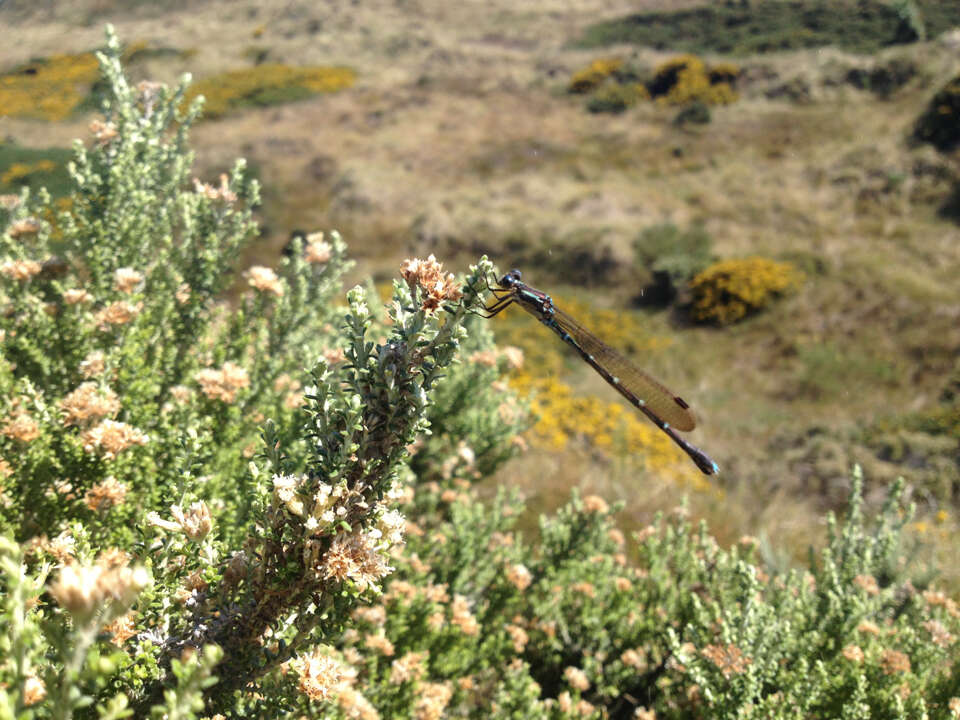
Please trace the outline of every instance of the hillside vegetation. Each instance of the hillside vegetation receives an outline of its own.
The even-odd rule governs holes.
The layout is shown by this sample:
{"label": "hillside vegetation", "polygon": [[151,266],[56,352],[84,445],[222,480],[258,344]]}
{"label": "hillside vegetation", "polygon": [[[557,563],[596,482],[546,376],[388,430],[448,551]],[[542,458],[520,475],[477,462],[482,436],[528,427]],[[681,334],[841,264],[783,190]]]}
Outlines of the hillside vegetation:
{"label": "hillside vegetation", "polygon": [[[815,24],[793,1],[671,7],[650,3],[446,4],[423,2],[338,5],[261,4],[3,6],[24,43],[1,50],[3,281],[2,446],[5,627],[18,627],[3,678],[19,711],[39,701],[85,713],[85,696],[118,714],[126,696],[139,712],[197,702],[230,716],[307,711],[313,701],[347,715],[496,710],[528,716],[759,717],[801,705],[809,716],[919,717],[960,711],[954,644],[960,571],[951,558],[960,509],[960,123],[958,37],[948,5],[825,2]],[[490,322],[476,319],[490,275],[510,268],[691,403],[700,422],[692,437],[723,469],[709,480],[540,323],[513,307]],[[91,68],[106,19],[130,45],[112,48],[105,76]],[[684,46],[653,46],[636,28],[691,26]],[[189,69],[212,98],[207,116],[176,77]],[[77,598],[93,576],[106,605],[98,615]],[[708,28],[708,14],[737,28],[722,47]],[[26,702],[31,677],[50,693]],[[27,619],[18,612],[29,597],[44,598]],[[365,283],[342,299],[340,279]],[[255,680],[267,701],[243,692]]]}

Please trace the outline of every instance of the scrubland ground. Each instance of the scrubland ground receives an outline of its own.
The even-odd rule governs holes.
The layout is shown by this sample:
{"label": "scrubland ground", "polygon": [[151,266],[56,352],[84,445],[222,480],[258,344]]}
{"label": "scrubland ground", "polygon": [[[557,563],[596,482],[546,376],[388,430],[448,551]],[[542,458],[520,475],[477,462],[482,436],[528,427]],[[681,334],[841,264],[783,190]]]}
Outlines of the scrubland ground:
{"label": "scrubland ground", "polygon": [[[890,418],[935,407],[960,350],[960,227],[950,206],[956,159],[906,142],[913,124],[934,93],[960,70],[957,50],[942,39],[889,49],[876,56],[856,56],[832,48],[743,57],[738,102],[712,110],[713,122],[691,131],[672,124],[677,109],[644,102],[620,115],[588,114],[581,98],[565,93],[571,74],[597,57],[619,57],[649,68],[677,54],[623,45],[588,51],[571,45],[592,22],[665,6],[665,2],[581,2],[430,1],[133,3],[84,1],[65,4],[10,3],[0,16],[18,42],[2,44],[0,63],[9,66],[56,53],[85,51],[102,43],[103,23],[113,23],[122,39],[190,52],[147,60],[133,74],[170,82],[187,70],[199,77],[261,61],[301,65],[346,65],[358,73],[352,89],[282,106],[246,110],[200,124],[193,135],[200,165],[211,178],[239,155],[247,157],[264,183],[264,235],[253,254],[268,263],[295,229],[340,229],[359,263],[355,277],[392,278],[402,257],[434,253],[454,270],[485,252],[502,268],[521,267],[532,284],[601,309],[612,309],[653,343],[639,343],[634,359],[690,401],[701,422],[692,439],[714,455],[724,472],[710,485],[690,478],[679,451],[672,465],[653,467],[636,454],[599,451],[587,437],[532,448],[502,471],[496,481],[521,486],[536,498],[533,508],[550,506],[573,484],[627,502],[624,515],[634,528],[689,493],[692,512],[707,517],[721,541],[747,533],[768,539],[769,560],[780,561],[805,548],[817,513],[841,499],[852,461],[862,462],[874,497],[906,467],[860,444],[865,432]],[[635,308],[645,278],[633,259],[632,242],[643,229],[662,222],[704,225],[718,259],[760,255],[792,262],[806,274],[801,289],[765,312],[728,328],[693,327],[674,311]],[[527,351],[526,376],[559,371],[576,392],[618,402],[601,380],[564,357],[564,346],[515,308],[495,326]],[[61,146],[86,133],[87,117],[56,124],[0,117],[0,133],[30,147]],[[886,99],[846,82],[850,69],[870,68],[893,58],[905,59],[918,70],[909,82]],[[918,528],[920,539],[946,540],[955,527],[952,488],[935,490],[918,481],[912,488],[924,514],[947,510],[937,524]]]}

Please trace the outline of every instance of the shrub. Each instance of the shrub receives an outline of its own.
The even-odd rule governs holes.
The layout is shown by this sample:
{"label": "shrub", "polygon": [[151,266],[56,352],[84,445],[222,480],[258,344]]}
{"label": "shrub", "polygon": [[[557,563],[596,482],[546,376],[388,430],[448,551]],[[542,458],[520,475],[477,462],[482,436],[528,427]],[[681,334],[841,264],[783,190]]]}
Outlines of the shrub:
{"label": "shrub", "polygon": [[954,78],[935,95],[924,114],[918,120],[914,129],[914,136],[917,140],[931,144],[941,151],[946,152],[960,146],[960,75]]}
{"label": "shrub", "polygon": [[568,92],[582,94],[590,93],[601,85],[623,65],[623,61],[615,58],[595,59],[586,67],[576,72],[572,75],[568,85]]}
{"label": "shrub", "polygon": [[886,417],[876,419],[862,431],[857,439],[873,452],[882,461],[892,464],[892,473],[904,477],[918,498],[926,499],[932,505],[955,503],[960,495],[960,361],[945,384],[938,402],[918,411],[892,413]]}
{"label": "shrub", "polygon": [[594,93],[588,101],[586,107],[591,113],[600,113],[604,112],[615,113],[623,112],[640,101],[649,98],[649,93],[644,85],[636,83],[625,85],[614,84],[604,86]]}
{"label": "shrub", "polygon": [[740,66],[734,63],[728,62],[721,62],[708,67],[708,76],[711,84],[727,83],[731,87],[735,85],[742,72]]}
{"label": "shrub", "polygon": [[917,75],[918,69],[915,63],[909,59],[899,58],[893,58],[887,62],[876,65],[870,69],[854,68],[848,72],[846,78],[849,83],[860,89],[867,90],[882,98],[888,98]]}
{"label": "shrub", "polygon": [[697,322],[710,322],[722,325],[730,324],[764,308],[775,298],[798,286],[803,276],[790,264],[776,262],[762,257],[752,257],[743,259],[721,261],[707,268],[695,276],[689,284],[692,292],[691,315]]}
{"label": "shrub", "polygon": [[344,67],[294,67],[277,64],[262,64],[251,68],[226,72],[202,79],[190,88],[184,99],[185,104],[201,94],[205,99],[205,116],[215,118],[237,108],[266,106],[305,99],[316,94],[335,92],[352,86],[355,80],[355,71]]}
{"label": "shrub", "polygon": [[[351,678],[329,692],[346,715],[373,704],[382,717],[400,717],[416,706],[472,717],[652,716],[668,718],[719,717],[767,718],[840,717],[869,712],[869,717],[920,718],[952,701],[956,660],[950,649],[960,625],[956,603],[941,591],[902,574],[900,537],[912,511],[901,504],[902,487],[895,487],[873,523],[867,524],[856,474],[844,522],[828,517],[826,547],[812,554],[807,568],[773,576],[758,564],[759,542],[747,536],[730,548],[721,548],[703,525],[693,527],[682,508],[656,520],[630,543],[638,562],[627,561],[625,540],[612,524],[613,509],[597,496],[575,497],[554,515],[541,518],[536,543],[517,532],[516,519],[524,507],[505,490],[487,508],[465,489],[421,488],[402,509],[417,520],[417,528],[375,605],[355,611],[349,631],[328,646],[323,657]],[[274,684],[258,688],[269,695]]]}
{"label": "shrub", "polygon": [[11,117],[21,117],[55,121],[65,120],[82,104],[98,74],[98,62],[93,52],[72,55],[56,55],[18,67],[0,76],[0,114]]}
{"label": "shrub", "polygon": [[723,65],[717,74],[715,83],[704,61],[693,55],[683,55],[665,62],[656,68],[649,86],[650,95],[659,102],[667,104],[682,104],[698,101],[708,104],[727,104],[736,100],[737,96],[733,89],[730,77],[735,79],[736,73],[731,65]]}
{"label": "shrub", "polygon": [[[59,54],[46,58],[39,58],[0,74],[0,116],[19,117],[59,122],[76,113],[98,108],[98,62],[94,51],[75,54]],[[172,52],[169,48],[149,48],[143,41],[126,46],[121,56],[124,61],[130,62]]]}
{"label": "shrub", "polygon": [[672,301],[693,277],[710,265],[713,259],[710,236],[702,225],[693,225],[683,231],[671,222],[651,226],[643,230],[633,243],[637,264],[652,273],[653,282],[644,288],[639,300],[643,304],[666,304]]}
{"label": "shrub", "polygon": [[701,101],[697,100],[680,110],[674,118],[674,124],[681,127],[691,124],[709,124],[711,120],[711,113],[708,105]]}
{"label": "shrub", "polygon": [[936,0],[857,0],[853,2],[837,2],[833,0],[778,0],[774,2],[744,2],[729,0],[674,10],[639,13],[602,21],[586,28],[576,46],[582,48],[596,48],[627,43],[676,52],[733,54],[741,56],[759,53],[829,46],[860,54],[871,54],[894,44],[912,42],[921,37],[934,37],[960,24],[960,7],[953,3]]}
{"label": "shrub", "polygon": [[[508,423],[496,411],[513,393],[490,388],[490,372],[464,405],[462,389],[481,378],[454,367],[440,378],[460,347],[474,353],[490,347],[491,335],[466,310],[477,305],[480,277],[493,269],[484,262],[462,288],[432,260],[407,264],[384,319],[373,318],[360,288],[349,293],[349,308],[337,307],[331,299],[345,267],[344,245],[336,234],[298,239],[276,269],[256,266],[245,273],[246,292],[233,307],[220,300],[235,279],[227,262],[255,234],[251,214],[259,193],[240,162],[215,185],[190,178],[189,128],[201,103],[180,116],[185,88],[130,87],[120,70],[116,39],[110,36],[103,64],[109,93],[91,146],[76,145],[69,208],[57,211],[46,192],[20,194],[0,229],[0,390],[0,530],[4,568],[1,625],[16,664],[0,663],[3,709],[30,706],[68,716],[93,702],[115,717],[131,699],[140,717],[154,707],[172,716],[206,698],[209,708],[233,707],[235,692],[341,625],[358,597],[375,593],[401,518],[386,506],[408,474],[408,447],[427,427],[428,395],[447,387],[432,415],[436,432],[418,455],[428,466],[439,466],[451,446],[489,473],[513,452],[508,438],[525,423],[522,411]],[[24,618],[22,596],[46,585],[52,599]],[[222,657],[219,685],[209,692],[211,667]],[[312,385],[302,385],[303,366],[313,367]],[[336,564],[363,555],[361,565]],[[53,255],[54,229],[61,242]],[[264,648],[264,633],[277,639]]]}
{"label": "shrub", "polygon": [[9,194],[17,194],[25,185],[34,193],[44,186],[55,197],[61,196],[67,192],[69,181],[66,165],[71,156],[71,150],[64,148],[55,148],[39,149],[23,147],[10,143],[0,143],[0,193]]}

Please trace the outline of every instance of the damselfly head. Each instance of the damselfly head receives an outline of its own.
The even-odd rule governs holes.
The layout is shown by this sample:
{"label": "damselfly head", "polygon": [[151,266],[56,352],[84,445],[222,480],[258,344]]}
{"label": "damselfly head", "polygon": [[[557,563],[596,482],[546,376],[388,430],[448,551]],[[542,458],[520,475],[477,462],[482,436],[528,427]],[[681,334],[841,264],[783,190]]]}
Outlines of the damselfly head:
{"label": "damselfly head", "polygon": [[501,287],[512,287],[517,282],[521,280],[522,275],[521,271],[517,269],[513,269],[505,275],[503,277],[499,282]]}

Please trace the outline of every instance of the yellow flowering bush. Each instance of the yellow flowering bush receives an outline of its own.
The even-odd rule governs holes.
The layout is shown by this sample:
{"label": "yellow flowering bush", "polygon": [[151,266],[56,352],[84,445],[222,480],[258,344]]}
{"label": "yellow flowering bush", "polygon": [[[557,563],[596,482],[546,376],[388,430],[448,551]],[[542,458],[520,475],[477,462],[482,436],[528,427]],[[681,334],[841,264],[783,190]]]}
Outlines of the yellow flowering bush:
{"label": "yellow flowering bush", "polygon": [[659,471],[669,468],[679,481],[697,490],[708,490],[710,485],[669,438],[633,408],[613,395],[613,399],[607,400],[593,395],[577,395],[571,386],[537,368],[530,371],[521,371],[510,376],[509,384],[521,397],[530,397],[530,410],[537,420],[526,436],[533,446],[549,450],[563,450],[576,441],[583,441],[592,449],[610,457],[632,457],[640,460],[648,471]]}
{"label": "yellow flowering bush", "polygon": [[655,68],[654,76],[649,85],[651,95],[661,104],[677,105],[697,101],[710,105],[728,104],[737,100],[737,94],[732,87],[739,70],[731,64],[723,64],[714,69],[709,68],[698,56],[686,54],[672,59]]}
{"label": "yellow flowering bush", "polygon": [[87,97],[91,86],[98,76],[98,62],[93,52],[78,54],[58,55],[22,66],[0,76],[0,116],[31,118],[52,121],[61,121],[70,116]]}
{"label": "yellow flowering bush", "polygon": [[748,315],[764,308],[773,300],[799,285],[804,275],[788,263],[780,263],[760,256],[722,261],[707,268],[695,276],[690,283],[693,299],[691,305],[691,315],[697,322],[709,322],[725,325],[739,321]]}
{"label": "yellow flowering bush", "polygon": [[594,60],[586,67],[579,70],[571,76],[567,90],[572,93],[585,94],[597,89],[604,81],[622,67],[623,61],[616,58],[604,58]]}
{"label": "yellow flowering bush", "polygon": [[356,75],[352,69],[344,67],[296,67],[279,64],[264,64],[250,68],[226,72],[198,80],[186,93],[184,103],[188,104],[200,94],[205,98],[204,115],[209,118],[219,117],[236,108],[247,106],[263,106],[298,100],[317,94],[334,92],[353,86]]}
{"label": "yellow flowering bush", "polygon": [[37,172],[49,172],[55,169],[56,165],[52,161],[44,159],[32,164],[19,163],[15,163],[8,167],[6,171],[0,174],[0,185],[12,185]]}
{"label": "yellow flowering bush", "polygon": [[643,83],[636,69],[624,66],[623,61],[613,58],[595,60],[572,76],[568,86],[568,93],[592,94],[586,108],[592,112],[621,112],[640,101],[654,98],[659,104],[680,105],[699,102],[709,105],[727,104],[735,101],[737,97],[734,87],[741,70],[736,64],[725,62],[709,67],[698,56],[687,54],[672,59],[658,66],[649,80]]}
{"label": "yellow flowering bush", "polygon": [[[189,89],[185,100],[184,109],[199,94],[207,98],[206,117],[218,117],[237,107],[252,105],[270,105],[302,99],[318,93],[332,92],[352,86],[355,80],[355,71],[344,67],[296,67],[278,64],[263,64],[251,68],[226,72],[200,80]],[[56,55],[18,67],[0,76],[0,116],[32,118],[50,121],[61,121],[82,108],[89,98],[91,89],[98,77],[98,63],[94,52]],[[130,58],[144,50],[143,42],[129,47],[122,56]]]}

